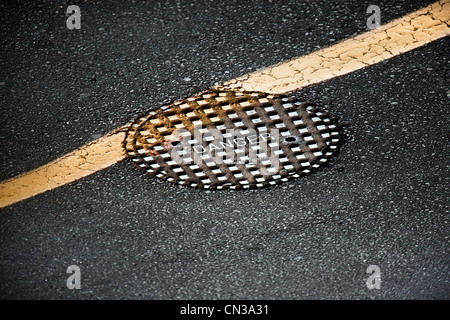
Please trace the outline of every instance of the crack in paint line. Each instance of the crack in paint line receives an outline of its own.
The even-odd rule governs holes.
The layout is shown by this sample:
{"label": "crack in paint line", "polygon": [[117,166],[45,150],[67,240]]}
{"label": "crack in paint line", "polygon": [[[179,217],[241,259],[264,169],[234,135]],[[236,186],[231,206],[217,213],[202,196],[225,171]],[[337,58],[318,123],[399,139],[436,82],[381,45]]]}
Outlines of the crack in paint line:
{"label": "crack in paint line", "polygon": [[[261,69],[226,82],[212,89],[223,90],[261,91],[268,93],[279,93],[283,94],[298,89],[358,70],[414,49],[450,34],[450,0],[439,1],[378,28],[343,41],[330,47],[322,49],[307,55],[289,60],[267,68]],[[0,183],[0,208],[4,207],[87,176],[123,160],[126,156],[122,144],[130,123],[41,167]]]}
{"label": "crack in paint line", "polygon": [[110,166],[125,158],[125,154],[121,144],[125,134],[121,128],[82,147],[56,160],[37,169],[14,178],[5,181],[0,184],[0,207],[4,207],[27,198],[77,180]]}
{"label": "crack in paint line", "polygon": [[251,73],[224,83],[215,88],[219,89],[250,91],[260,91],[277,94],[289,92],[339,76],[355,71],[414,49],[450,34],[448,23],[450,19],[450,4],[449,0],[437,2],[402,18],[393,21],[383,26],[339,43],[330,47],[322,49],[307,55],[289,60],[268,68]]}

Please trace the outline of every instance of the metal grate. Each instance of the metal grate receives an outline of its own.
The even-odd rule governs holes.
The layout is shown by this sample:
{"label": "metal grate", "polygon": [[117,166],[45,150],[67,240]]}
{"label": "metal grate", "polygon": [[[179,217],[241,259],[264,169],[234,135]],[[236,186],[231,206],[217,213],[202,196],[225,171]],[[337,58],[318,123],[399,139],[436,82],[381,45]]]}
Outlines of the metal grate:
{"label": "metal grate", "polygon": [[336,124],[327,113],[319,110],[313,105],[293,100],[286,97],[258,92],[208,91],[197,96],[185,99],[159,109],[139,118],[129,127],[124,143],[127,154],[136,165],[152,176],[185,186],[218,189],[240,189],[262,187],[279,183],[305,174],[325,163],[337,148],[339,140],[339,133]]}

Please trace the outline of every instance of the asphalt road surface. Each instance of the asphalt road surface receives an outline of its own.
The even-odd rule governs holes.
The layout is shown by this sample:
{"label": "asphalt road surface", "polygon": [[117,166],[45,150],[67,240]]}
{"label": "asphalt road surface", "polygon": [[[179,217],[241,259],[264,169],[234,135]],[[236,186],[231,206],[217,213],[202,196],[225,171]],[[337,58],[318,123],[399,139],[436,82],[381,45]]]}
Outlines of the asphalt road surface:
{"label": "asphalt road surface", "polygon": [[[372,66],[295,92],[291,95],[317,103],[339,120],[343,142],[330,164],[302,178],[266,189],[237,191],[210,191],[184,188],[144,176],[126,160],[72,183],[0,209],[0,298],[12,299],[449,299],[449,110],[450,86],[448,81],[450,42],[448,37]],[[0,99],[0,181],[30,171],[130,121],[143,112],[189,96],[228,79],[328,46],[366,31],[367,7],[372,4],[380,6],[382,24],[432,3],[428,1],[249,1],[73,1],[81,9],[81,29],[69,30],[66,25],[68,3],[56,1],[9,3],[0,4]],[[73,264],[81,268],[81,289],[68,290],[66,269]],[[381,288],[368,289],[366,269],[373,264],[380,268]]]}

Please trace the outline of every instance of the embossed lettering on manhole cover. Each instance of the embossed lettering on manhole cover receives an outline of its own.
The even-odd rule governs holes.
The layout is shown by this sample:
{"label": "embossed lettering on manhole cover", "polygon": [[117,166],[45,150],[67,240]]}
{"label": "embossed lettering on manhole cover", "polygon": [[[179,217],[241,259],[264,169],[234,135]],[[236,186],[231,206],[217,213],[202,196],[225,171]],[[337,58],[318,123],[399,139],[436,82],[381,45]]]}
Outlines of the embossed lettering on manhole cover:
{"label": "embossed lettering on manhole cover", "polygon": [[262,187],[276,184],[307,173],[325,163],[337,148],[339,137],[337,125],[327,113],[318,109],[313,105],[293,100],[283,96],[256,92],[208,91],[199,95],[179,101],[151,112],[139,118],[129,127],[124,143],[127,154],[136,165],[152,176],[185,186],[216,189],[236,189]]}

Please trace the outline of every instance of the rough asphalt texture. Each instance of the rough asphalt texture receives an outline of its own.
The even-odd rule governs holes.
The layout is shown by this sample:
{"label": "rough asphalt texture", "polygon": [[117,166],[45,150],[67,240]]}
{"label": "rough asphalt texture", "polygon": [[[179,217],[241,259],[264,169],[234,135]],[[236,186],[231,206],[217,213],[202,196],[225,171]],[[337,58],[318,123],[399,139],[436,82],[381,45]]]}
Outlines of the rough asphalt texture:
{"label": "rough asphalt texture", "polygon": [[[449,299],[449,110],[450,86],[448,81],[450,42],[448,37],[382,63],[296,92],[297,97],[319,103],[341,122],[344,142],[330,164],[312,174],[275,187],[254,191],[206,191],[183,188],[146,177],[126,161],[78,181],[0,210],[0,298],[8,299]],[[217,83],[316,49],[366,31],[366,8],[371,4],[380,5],[383,23],[425,6],[433,1],[249,1],[119,1],[113,2],[77,1],[82,14],[81,30],[66,29],[66,2],[0,4],[0,89],[1,102],[0,134],[0,180],[38,167],[130,121],[142,112],[194,94]],[[67,267],[74,264],[81,268],[81,290],[66,289]],[[381,290],[369,290],[366,286],[368,265],[378,265],[381,270]]]}

